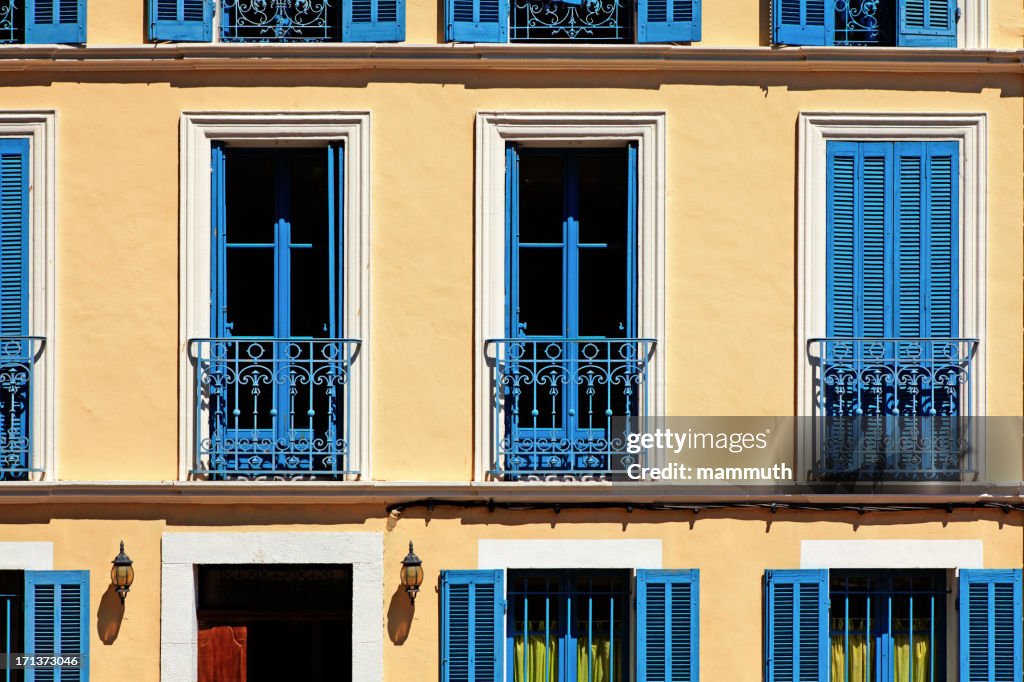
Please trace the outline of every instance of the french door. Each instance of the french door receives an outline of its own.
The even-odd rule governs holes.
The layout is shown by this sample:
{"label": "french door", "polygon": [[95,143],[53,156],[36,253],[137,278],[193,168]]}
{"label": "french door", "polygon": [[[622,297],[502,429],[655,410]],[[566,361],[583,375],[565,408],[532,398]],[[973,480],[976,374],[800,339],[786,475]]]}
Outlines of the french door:
{"label": "french door", "polygon": [[211,432],[220,442],[227,468],[275,472],[321,471],[335,466],[341,408],[337,381],[345,374],[344,353],[339,343],[342,300],[341,294],[340,181],[343,148],[334,144],[327,148],[250,149],[215,146],[213,152],[214,189],[211,329],[216,339],[212,354],[222,375],[217,394],[211,397]]}
{"label": "french door", "polygon": [[512,409],[506,411],[506,432],[519,469],[565,471],[612,469],[612,416],[635,414],[636,344],[625,341],[636,337],[637,321],[636,147],[573,149],[520,148],[510,144],[507,154],[507,197],[506,332],[516,375],[509,395]]}

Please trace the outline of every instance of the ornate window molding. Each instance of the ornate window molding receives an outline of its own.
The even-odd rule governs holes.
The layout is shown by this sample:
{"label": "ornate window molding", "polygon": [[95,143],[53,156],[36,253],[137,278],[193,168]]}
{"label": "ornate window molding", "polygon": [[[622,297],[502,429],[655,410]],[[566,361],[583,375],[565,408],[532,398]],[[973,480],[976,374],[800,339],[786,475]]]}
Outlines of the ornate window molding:
{"label": "ornate window molding", "polygon": [[813,415],[813,375],[806,355],[808,339],[826,336],[826,143],[830,140],[952,140],[960,142],[960,336],[981,338],[976,357],[977,381],[972,395],[971,416],[984,417],[986,408],[986,310],[987,114],[929,113],[803,113],[799,114],[797,228],[798,257],[797,310],[798,326],[797,359],[797,415]]}
{"label": "ornate window molding", "polygon": [[[638,143],[638,189],[637,215],[638,231],[638,336],[665,340],[665,173],[666,117],[663,112],[586,113],[582,112],[478,112],[476,121],[474,244],[475,250],[474,365],[476,369],[474,404],[474,481],[487,480],[493,442],[492,405],[484,344],[486,339],[504,337],[505,283],[505,150],[508,142],[539,146],[594,147]],[[663,349],[656,349],[649,367],[653,383],[649,413],[657,416],[665,407],[665,367],[667,355]]]}
{"label": "ornate window molding", "polygon": [[211,142],[215,140],[250,146],[315,146],[342,140],[345,145],[346,181],[344,191],[344,334],[363,340],[358,359],[351,371],[355,404],[351,407],[351,461],[363,480],[371,480],[369,393],[370,359],[369,293],[370,181],[369,152],[370,116],[367,112],[184,112],[180,124],[180,157],[179,296],[179,481],[189,478],[196,425],[192,400],[193,367],[188,358],[188,339],[210,336],[211,200],[210,172]]}
{"label": "ornate window molding", "polygon": [[0,111],[0,137],[28,138],[29,142],[29,335],[45,337],[45,343],[34,367],[34,414],[31,437],[34,462],[43,470],[32,475],[32,480],[58,480],[58,460],[56,455],[55,402],[56,361],[55,262],[56,254],[56,140],[56,114],[52,111]]}

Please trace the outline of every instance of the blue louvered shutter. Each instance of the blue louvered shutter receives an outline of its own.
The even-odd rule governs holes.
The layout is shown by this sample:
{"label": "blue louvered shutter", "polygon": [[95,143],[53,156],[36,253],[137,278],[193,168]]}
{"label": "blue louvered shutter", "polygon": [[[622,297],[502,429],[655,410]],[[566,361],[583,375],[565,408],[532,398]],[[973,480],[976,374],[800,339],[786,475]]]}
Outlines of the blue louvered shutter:
{"label": "blue louvered shutter", "polygon": [[86,0],[26,0],[25,9],[25,42],[30,44],[67,43],[77,44],[86,42]]}
{"label": "blue louvered shutter", "polygon": [[503,641],[504,603],[503,570],[462,570],[441,572],[442,641],[442,682],[501,682]]}
{"label": "blue louvered shutter", "polygon": [[960,643],[960,670],[959,679],[963,682],[1019,682],[1024,674],[1022,670],[1022,573],[1020,569],[1008,570],[961,569],[959,577]]}
{"label": "blue louvered shutter", "polygon": [[834,32],[835,17],[831,0],[772,0],[773,44],[820,46],[833,44]]}
{"label": "blue louvered shutter", "polygon": [[77,668],[53,669],[26,669],[25,682],[89,682],[89,571],[25,571],[25,652],[39,655],[79,655],[81,665]]}
{"label": "blue louvered shutter", "polygon": [[638,16],[637,43],[694,42],[701,41],[701,0],[638,0],[637,10]]}
{"label": "blue louvered shutter", "polygon": [[699,678],[699,570],[640,570],[636,573],[637,599],[637,678],[646,682],[696,682]]}
{"label": "blue louvered shutter", "polygon": [[149,40],[158,41],[210,42],[212,38],[212,20],[214,5],[212,0],[148,0]]}
{"label": "blue louvered shutter", "polygon": [[959,329],[958,300],[959,295],[958,230],[958,170],[959,148],[957,142],[900,142],[895,144],[896,181],[895,242],[895,300],[896,304],[895,335],[902,337],[956,337]]}
{"label": "blue louvered shutter", "polygon": [[956,0],[901,0],[898,5],[898,20],[897,45],[915,47],[956,47]]}
{"label": "blue louvered shutter", "polygon": [[460,42],[503,43],[508,41],[509,0],[445,0],[446,14],[446,40]]}
{"label": "blue louvered shutter", "polygon": [[892,144],[828,141],[827,146],[827,267],[828,275],[826,287],[827,333],[828,337],[881,337],[892,336],[892,293],[886,283],[892,281],[891,243],[892,235]]}
{"label": "blue louvered shutter", "polygon": [[28,271],[29,143],[28,139],[0,138],[0,336],[22,336],[28,334]]}
{"label": "blue louvered shutter", "polygon": [[765,575],[765,682],[829,682],[828,603],[828,571],[824,569],[806,570],[766,570]]}
{"label": "blue louvered shutter", "polygon": [[405,40],[405,0],[343,0],[343,26],[342,39],[347,42],[396,42]]}

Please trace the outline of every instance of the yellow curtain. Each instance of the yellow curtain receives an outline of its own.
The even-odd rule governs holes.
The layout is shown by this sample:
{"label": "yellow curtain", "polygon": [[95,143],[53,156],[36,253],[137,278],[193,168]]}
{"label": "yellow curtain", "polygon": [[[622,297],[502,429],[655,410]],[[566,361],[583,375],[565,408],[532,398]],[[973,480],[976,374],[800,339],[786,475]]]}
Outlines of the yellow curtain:
{"label": "yellow curtain", "polygon": [[551,637],[546,648],[543,635],[529,635],[524,669],[524,640],[522,635],[517,635],[514,642],[513,682],[558,682],[558,641],[556,637]]}
{"label": "yellow curtain", "polygon": [[[609,682],[611,678],[611,652],[610,641],[608,637],[595,637],[590,647],[582,640],[577,643],[577,682]],[[621,680],[620,674],[616,670],[616,680]],[[593,668],[592,675],[588,667],[592,663]]]}
{"label": "yellow curtain", "polygon": [[831,682],[868,682],[866,667],[870,664],[867,659],[867,641],[865,635],[849,635],[850,649],[849,678],[846,677],[847,665],[845,647],[846,639],[843,634],[831,636]]}
{"label": "yellow curtain", "polygon": [[927,619],[914,620],[914,636],[912,653],[906,621],[896,621],[894,625],[898,633],[894,638],[894,656],[895,682],[925,682],[929,681],[930,647],[930,639],[928,633],[930,624]]}
{"label": "yellow curtain", "polygon": [[[923,633],[928,625],[927,621],[915,621],[915,632],[912,655],[908,633],[895,635],[893,645],[894,682],[928,682],[930,678],[930,642],[927,635],[917,635],[918,630]],[[846,677],[847,667],[847,655],[845,649],[845,638],[842,633],[831,636],[831,682],[869,682],[877,677],[873,670],[870,677],[867,677],[867,666],[872,665],[876,654],[874,650],[870,652],[872,661],[868,660],[867,642],[864,635],[849,635],[850,646],[849,677]],[[901,624],[895,623],[897,631],[905,631]]]}
{"label": "yellow curtain", "polygon": [[[522,635],[517,635],[514,642],[513,682],[558,682],[558,639],[552,636],[546,648],[543,635],[530,635],[524,663],[524,641]],[[612,682],[611,660],[611,645],[608,637],[596,637],[589,647],[583,640],[577,643],[577,682]],[[616,661],[615,682],[624,681],[622,677],[621,663]],[[591,663],[593,667],[592,674],[588,667]]]}

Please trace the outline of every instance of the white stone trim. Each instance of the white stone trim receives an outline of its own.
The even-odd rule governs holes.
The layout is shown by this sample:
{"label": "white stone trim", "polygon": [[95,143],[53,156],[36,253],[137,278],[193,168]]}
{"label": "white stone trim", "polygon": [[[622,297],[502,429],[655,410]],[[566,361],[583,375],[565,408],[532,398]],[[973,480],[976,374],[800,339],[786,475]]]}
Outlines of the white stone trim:
{"label": "white stone trim", "polygon": [[961,11],[961,19],[957,26],[957,45],[963,48],[978,49],[988,48],[989,42],[989,0],[958,0],[958,6]]}
{"label": "white stone trim", "polygon": [[478,568],[483,569],[658,569],[662,568],[662,543],[661,539],[585,540],[498,540],[480,539],[478,543]]}
{"label": "white stone trim", "polygon": [[341,140],[345,143],[344,234],[344,336],[362,340],[358,358],[352,367],[351,450],[353,468],[358,469],[362,480],[372,479],[370,448],[370,227],[370,114],[366,112],[183,112],[180,125],[180,177],[179,294],[180,303],[179,346],[179,480],[187,480],[191,466],[194,428],[192,394],[193,368],[188,356],[188,338],[210,336],[210,172],[211,142],[216,140],[250,145],[292,145],[313,146]]}
{"label": "white stone trim", "polygon": [[489,379],[484,346],[485,339],[504,337],[505,149],[507,142],[553,146],[608,146],[636,142],[638,147],[638,336],[658,339],[649,370],[652,383],[649,415],[660,415],[665,405],[666,350],[665,346],[665,274],[666,114],[661,112],[478,112],[476,119],[475,177],[474,359],[476,374],[474,397],[474,481],[486,481],[493,438]]}
{"label": "white stone trim", "polygon": [[801,540],[801,569],[836,569],[859,568],[899,569],[944,569],[983,568],[983,542],[979,540]]}
{"label": "white stone trim", "polygon": [[56,277],[56,115],[54,111],[0,111],[0,137],[28,138],[30,146],[29,245],[29,334],[46,338],[42,353],[34,368],[34,411],[32,435],[33,460],[44,472],[32,474],[31,479],[53,481],[57,479],[58,460],[56,456],[55,391],[57,353],[55,299]]}
{"label": "white stone trim", "polygon": [[379,532],[281,532],[229,533],[164,533],[162,537],[161,582],[161,682],[193,682],[197,681],[198,633],[196,585],[196,566],[203,564],[236,564],[315,563],[352,565],[352,682],[380,682],[383,678],[384,581],[383,568],[383,533]]}
{"label": "white stone trim", "polygon": [[0,570],[53,570],[53,543],[48,541],[41,542],[0,542]]}
{"label": "white stone trim", "polygon": [[[911,140],[952,140],[960,142],[960,336],[981,338],[975,361],[975,378],[971,415],[985,416],[986,403],[987,171],[987,115],[983,113],[822,113],[802,112],[799,116],[798,184],[797,217],[798,269],[798,339],[797,348],[798,396],[797,415],[813,415],[813,375],[806,356],[807,339],[825,336],[826,326],[826,141],[836,139],[888,141]],[[800,476],[807,470],[800,462]]]}

